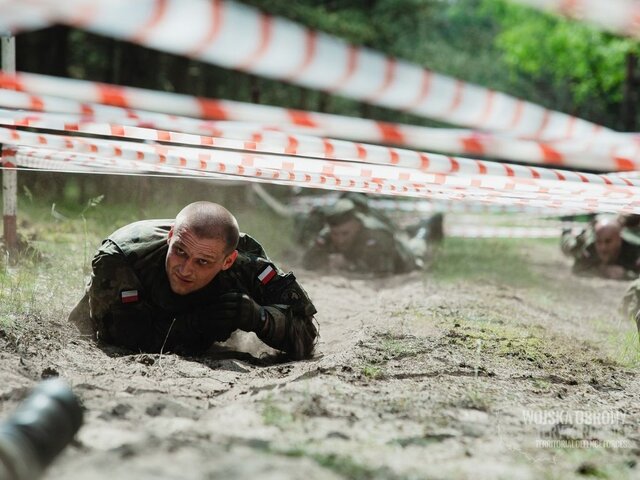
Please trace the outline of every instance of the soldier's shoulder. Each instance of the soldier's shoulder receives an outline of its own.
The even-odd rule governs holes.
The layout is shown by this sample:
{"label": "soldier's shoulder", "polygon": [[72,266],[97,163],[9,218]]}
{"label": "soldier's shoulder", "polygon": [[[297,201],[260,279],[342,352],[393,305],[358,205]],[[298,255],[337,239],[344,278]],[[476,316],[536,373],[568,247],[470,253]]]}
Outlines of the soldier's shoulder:
{"label": "soldier's shoulder", "polygon": [[163,245],[167,241],[169,231],[173,225],[174,220],[170,219],[156,219],[152,220],[144,220],[135,222],[124,226],[112,233],[108,238],[119,247],[124,254],[128,256],[134,251],[154,248],[159,245]]}
{"label": "soldier's shoulder", "polygon": [[138,221],[128,224],[114,231],[108,238],[118,244],[121,242],[126,242],[145,237],[162,236],[166,237],[170,229],[174,223],[174,220],[168,219],[153,219]]}
{"label": "soldier's shoulder", "polygon": [[239,254],[243,254],[248,257],[263,258],[268,259],[267,254],[263,247],[257,240],[247,233],[241,232],[239,238],[237,249]]}

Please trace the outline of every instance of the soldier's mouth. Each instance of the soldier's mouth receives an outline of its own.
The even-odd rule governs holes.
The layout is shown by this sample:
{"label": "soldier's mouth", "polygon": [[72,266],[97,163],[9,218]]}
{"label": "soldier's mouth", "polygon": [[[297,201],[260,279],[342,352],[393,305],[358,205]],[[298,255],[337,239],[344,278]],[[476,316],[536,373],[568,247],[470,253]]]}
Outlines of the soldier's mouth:
{"label": "soldier's mouth", "polygon": [[174,273],[174,275],[180,282],[185,283],[192,283],[192,280],[186,278],[176,273]]}

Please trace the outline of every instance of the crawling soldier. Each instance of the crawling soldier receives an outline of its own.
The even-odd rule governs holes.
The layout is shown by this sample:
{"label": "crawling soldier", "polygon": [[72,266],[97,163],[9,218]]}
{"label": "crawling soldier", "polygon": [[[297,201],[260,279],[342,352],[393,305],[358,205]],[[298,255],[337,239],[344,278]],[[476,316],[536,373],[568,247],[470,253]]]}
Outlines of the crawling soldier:
{"label": "crawling soldier", "polygon": [[180,211],[175,220],[144,220],[122,227],[104,240],[93,259],[91,280],[84,297],[71,314],[70,320],[80,327],[87,323],[98,341],[120,346],[137,351],[153,352],[168,351],[192,355],[204,352],[213,342],[224,341],[236,330],[254,332],[264,343],[297,359],[309,357],[313,351],[317,334],[313,319],[316,309],[292,273],[283,273],[270,261],[261,245],[247,234],[240,233],[235,217],[221,205],[208,202],[194,202]]}

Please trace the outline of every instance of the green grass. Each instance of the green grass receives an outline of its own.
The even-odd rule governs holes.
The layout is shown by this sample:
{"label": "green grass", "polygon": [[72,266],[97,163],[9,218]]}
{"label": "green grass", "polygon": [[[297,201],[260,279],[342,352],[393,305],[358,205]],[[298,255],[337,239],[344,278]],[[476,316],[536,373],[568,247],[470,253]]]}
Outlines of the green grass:
{"label": "green grass", "polygon": [[399,480],[406,477],[395,474],[385,467],[381,468],[376,468],[356,462],[353,458],[343,455],[331,453],[318,453],[310,452],[301,447],[280,452],[274,450],[274,453],[280,453],[288,457],[303,458],[310,458],[322,467],[339,475],[344,478],[352,480],[361,480],[382,479]]}
{"label": "green grass", "polygon": [[370,364],[364,364],[361,368],[361,374],[365,377],[373,380],[380,379],[384,377],[384,371],[381,366]]}
{"label": "green grass", "polygon": [[473,320],[469,321],[459,320],[448,334],[454,344],[460,345],[477,352],[479,356],[489,354],[501,357],[508,357],[532,362],[541,363],[554,356],[552,349],[547,340],[541,337],[539,332],[532,332],[525,328],[515,328],[505,324],[482,320]]}
{"label": "green grass", "polygon": [[640,368],[640,343],[636,329],[634,324],[631,331],[610,335],[608,341],[612,350],[611,356],[613,361],[626,367],[635,368]]}
{"label": "green grass", "polygon": [[536,242],[545,242],[545,240],[517,239],[483,239],[447,238],[428,274],[437,280],[452,281],[460,279],[474,280],[488,282],[507,282],[514,287],[541,287],[544,281],[528,267],[526,252],[527,245]]}
{"label": "green grass", "polygon": [[285,428],[293,423],[295,419],[293,415],[279,407],[275,402],[273,397],[270,396],[265,399],[262,410],[262,418],[265,425],[274,426],[281,429]]}

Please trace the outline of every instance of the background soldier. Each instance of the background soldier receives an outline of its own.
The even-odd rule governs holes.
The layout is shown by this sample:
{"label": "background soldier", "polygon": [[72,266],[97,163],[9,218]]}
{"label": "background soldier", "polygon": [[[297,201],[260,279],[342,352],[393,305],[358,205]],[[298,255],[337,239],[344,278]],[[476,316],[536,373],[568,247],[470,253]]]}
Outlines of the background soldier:
{"label": "background soldier", "polygon": [[104,241],[92,261],[92,277],[85,297],[71,314],[70,321],[82,325],[84,308],[88,302],[90,327],[98,340],[136,350],[151,352],[170,351],[187,354],[203,353],[213,342],[227,340],[236,329],[255,333],[264,343],[297,359],[309,357],[312,353],[317,335],[313,317],[316,309],[292,273],[284,274],[270,261],[261,245],[248,235],[239,233],[236,218],[222,206],[208,202],[195,202],[181,210],[175,220],[149,220],[137,222],[119,229]]}
{"label": "background soldier", "polygon": [[597,219],[590,225],[577,234],[567,229],[562,233],[561,246],[563,253],[574,258],[573,272],[578,275],[594,275],[612,279],[624,280],[635,279],[640,271],[640,240],[633,230],[625,228],[619,218],[606,217]]}
{"label": "background soldier", "polygon": [[435,242],[442,240],[442,214],[436,214],[420,224],[404,231],[394,226],[392,222],[379,212],[373,213],[361,200],[357,201],[349,197],[339,199],[335,204],[322,211],[323,226],[310,247],[304,254],[303,261],[305,268],[316,270],[323,269],[347,271],[357,273],[390,274],[407,272],[424,267],[425,260],[429,257],[430,249]]}

